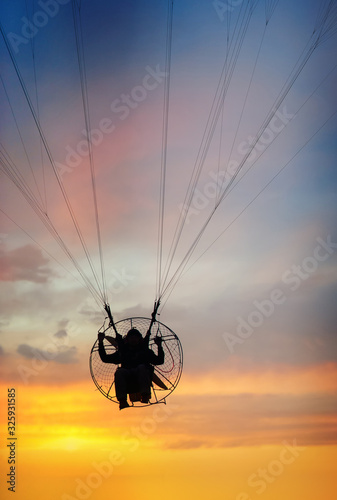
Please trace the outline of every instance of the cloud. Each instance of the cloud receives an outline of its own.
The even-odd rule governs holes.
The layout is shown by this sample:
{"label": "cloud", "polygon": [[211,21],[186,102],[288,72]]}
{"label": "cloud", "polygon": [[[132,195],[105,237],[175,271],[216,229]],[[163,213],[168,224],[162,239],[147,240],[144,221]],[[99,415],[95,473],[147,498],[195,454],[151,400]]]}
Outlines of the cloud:
{"label": "cloud", "polygon": [[[70,331],[73,327],[74,321],[83,324],[83,318],[79,318],[79,314],[78,309],[87,298],[90,293],[84,288],[67,288],[68,284],[66,278],[64,281],[53,278],[47,283],[15,282],[0,282],[0,286],[1,306],[3,325],[0,321],[0,329],[5,330],[5,326],[10,325],[15,328],[17,333],[28,330],[32,331],[33,339],[39,330],[45,331],[47,323],[49,332],[51,330],[53,334],[61,330],[65,330],[70,336]],[[66,313],[70,315],[71,321],[63,319]],[[96,324],[102,324],[101,320]]]}
{"label": "cloud", "polygon": [[60,330],[65,329],[69,322],[69,320],[65,318],[66,319],[63,319],[58,322],[58,326]]}
{"label": "cloud", "polygon": [[192,440],[186,439],[180,439],[182,440],[174,441],[166,446],[167,449],[185,449],[183,450],[192,449],[197,449],[205,446],[209,447],[209,443],[207,443],[207,441],[198,440],[196,439]]}
{"label": "cloud", "polygon": [[27,281],[37,283],[46,283],[54,274],[47,265],[49,261],[42,254],[41,250],[31,245],[26,245],[22,247],[6,251],[0,248],[0,281],[12,282],[19,281]]}
{"label": "cloud", "polygon": [[95,325],[100,324],[98,325],[102,324],[102,320],[103,316],[102,315],[102,311],[98,311],[91,306],[87,303],[85,303],[79,310],[79,314],[84,316],[90,323],[94,323]]}
{"label": "cloud", "polygon": [[169,425],[163,425],[162,430],[163,446],[167,449],[181,449],[247,446],[253,446],[261,444],[261,435],[265,444],[277,444],[285,440],[296,438],[301,445],[308,445],[331,444],[336,442],[335,431],[337,408],[336,403],[329,395],[319,394],[293,395],[259,394],[244,393],[228,396],[220,395],[215,397],[206,395],[186,396],[176,396],[171,399],[172,408],[178,407],[169,420]]}
{"label": "cloud", "polygon": [[[10,352],[9,350],[1,357],[0,368],[0,379],[9,384],[23,384],[25,388],[27,385],[42,386],[49,388],[53,386],[60,387],[61,384],[64,388],[71,382],[91,381],[88,364],[87,356],[81,356],[81,353],[75,349],[66,349],[67,352],[61,353],[52,360],[49,352],[49,358],[43,357],[41,350],[37,351],[33,348],[35,352],[35,357],[29,352],[33,349],[27,345],[24,347],[20,347],[20,352]],[[60,363],[60,360],[67,360],[74,359],[74,363]],[[94,385],[92,381],[89,385],[94,392]]]}
{"label": "cloud", "polygon": [[62,339],[68,336],[67,332],[63,329],[58,331],[54,334],[54,337],[61,339]]}
{"label": "cloud", "polygon": [[57,363],[64,364],[70,364],[78,362],[76,355],[77,355],[77,348],[74,346],[70,347],[66,346],[55,346],[55,350],[51,351],[43,350],[35,348],[27,344],[20,344],[17,349],[18,353],[27,359],[31,359],[49,361],[53,361]]}

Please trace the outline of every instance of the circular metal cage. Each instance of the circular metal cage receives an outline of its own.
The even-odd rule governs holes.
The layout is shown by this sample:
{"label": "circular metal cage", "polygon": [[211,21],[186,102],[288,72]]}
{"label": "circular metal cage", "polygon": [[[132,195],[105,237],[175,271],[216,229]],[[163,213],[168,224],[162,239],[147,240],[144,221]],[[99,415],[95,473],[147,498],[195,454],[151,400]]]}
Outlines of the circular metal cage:
{"label": "circular metal cage", "polygon": [[[144,404],[137,400],[137,395],[133,394],[129,394],[129,399],[132,406],[146,406],[160,402],[164,402],[177,386],[181,376],[183,363],[183,354],[180,340],[172,330],[162,323],[156,321],[151,330],[151,334],[149,342],[149,347],[157,354],[157,347],[154,342],[154,338],[159,335],[162,339],[162,344],[165,357],[164,364],[155,366],[152,381],[151,394],[151,398],[148,404]],[[98,350],[98,340],[96,340],[91,350],[90,357],[90,370],[92,378],[97,388],[105,397],[114,402],[118,403],[115,393],[114,382],[114,376],[118,365],[103,362],[100,358]],[[143,337],[147,334],[151,319],[142,317],[132,317],[120,321],[115,324],[117,331],[124,337],[131,328],[135,328],[140,331]],[[104,338],[104,345],[107,355],[116,351],[116,346]],[[115,333],[112,326],[105,330],[106,334],[113,336]]]}

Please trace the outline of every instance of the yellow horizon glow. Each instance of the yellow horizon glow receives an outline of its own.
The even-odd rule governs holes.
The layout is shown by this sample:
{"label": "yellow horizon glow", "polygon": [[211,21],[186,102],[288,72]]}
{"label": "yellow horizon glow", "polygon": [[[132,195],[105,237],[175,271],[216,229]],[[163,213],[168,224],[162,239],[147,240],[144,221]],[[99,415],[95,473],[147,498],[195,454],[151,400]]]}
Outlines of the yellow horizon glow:
{"label": "yellow horizon glow", "polygon": [[[27,494],[36,500],[45,500],[48,490],[48,500],[77,500],[79,491],[88,493],[90,500],[103,500],[113,493],[129,498],[137,496],[138,500],[152,500],[160,490],[161,500],[168,500],[179,491],[180,496],[209,497],[219,500],[255,500],[259,495],[257,491],[264,481],[267,500],[284,500],[291,491],[295,498],[335,500],[335,465],[337,457],[337,448],[331,435],[331,446],[314,446],[315,438],[319,440],[321,427],[337,428],[337,415],[322,413],[273,415],[270,429],[264,425],[242,427],[241,409],[236,407],[233,413],[220,404],[215,395],[228,396],[227,402],[248,394],[259,397],[270,394],[284,396],[319,394],[331,396],[336,387],[336,364],[326,364],[321,366],[277,372],[236,373],[229,368],[200,376],[186,375],[166,405],[157,405],[120,412],[117,405],[104,398],[95,388],[90,380],[59,386],[38,385],[17,385],[18,481],[15,495],[17,500],[26,500]],[[279,463],[285,446],[296,442],[303,448],[292,462],[288,453],[288,464]],[[258,476],[260,468],[273,471],[270,484]],[[253,414],[250,419],[258,424],[264,415]],[[1,450],[1,460],[6,469],[6,449]],[[13,498],[4,489],[4,499]],[[1,393],[7,393],[7,387],[2,384]],[[319,484],[307,479],[319,477]],[[205,427],[205,436],[199,431]],[[215,406],[207,406],[211,400]]]}
{"label": "yellow horizon glow", "polygon": [[[314,500],[321,498],[332,500],[336,498],[335,466],[337,455],[337,446],[317,446],[303,447],[293,453],[284,451],[286,445],[281,444],[277,446],[267,446],[188,450],[153,450],[141,449],[120,455],[114,463],[109,451],[69,451],[41,450],[33,451],[25,450],[21,452],[17,486],[15,496],[16,500],[26,500],[28,495],[36,500],[70,500],[81,498],[81,493],[94,500],[102,500],[114,495],[132,498],[136,496],[138,500],[152,500],[160,496],[161,500],[168,500],[175,496],[182,499],[187,495],[198,499],[205,498],[233,500],[254,500],[262,495],[269,500],[299,499]],[[6,500],[13,497],[6,491],[0,496]],[[289,439],[288,446],[293,445]]]}

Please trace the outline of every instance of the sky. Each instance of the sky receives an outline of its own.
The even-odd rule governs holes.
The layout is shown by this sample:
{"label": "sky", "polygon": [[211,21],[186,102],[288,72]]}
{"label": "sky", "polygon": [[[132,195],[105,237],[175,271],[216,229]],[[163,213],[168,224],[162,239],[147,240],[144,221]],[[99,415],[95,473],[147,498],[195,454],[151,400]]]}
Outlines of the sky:
{"label": "sky", "polygon": [[[0,4],[2,35],[0,43],[1,171],[0,279],[1,293],[0,354],[1,392],[1,498],[11,498],[13,486],[18,500],[28,498],[56,500],[83,499],[102,500],[114,494],[126,499],[205,497],[230,500],[336,499],[337,398],[336,294],[337,290],[336,173],[336,1],[189,1],[173,2],[170,74],[165,66],[169,1],[19,0]],[[89,373],[89,355],[105,316],[100,298],[82,280],[81,275],[33,208],[45,214],[96,291],[100,294],[72,221],[48,154],[67,195],[101,285],[100,264],[104,264],[108,300],[115,320],[150,315],[157,295],[158,221],[163,150],[166,154],[165,200],[162,265],[166,265],[179,217],[185,214],[185,223],[170,270],[171,278],[212,213],[210,220],[177,283],[163,296],[159,319],[179,336],[184,352],[184,370],[178,386],[164,404],[122,410],[97,391]],[[102,256],[99,252],[86,129],[91,134]],[[80,76],[74,27],[82,27],[85,78]],[[2,167],[9,165],[35,201],[30,204]],[[15,399],[15,440],[9,433],[8,393]],[[167,141],[162,142],[165,89],[170,91],[167,112]],[[187,209],[185,197],[195,168],[201,167]],[[87,101],[82,100],[81,83],[86,85]],[[90,123],[85,123],[85,102]]]}

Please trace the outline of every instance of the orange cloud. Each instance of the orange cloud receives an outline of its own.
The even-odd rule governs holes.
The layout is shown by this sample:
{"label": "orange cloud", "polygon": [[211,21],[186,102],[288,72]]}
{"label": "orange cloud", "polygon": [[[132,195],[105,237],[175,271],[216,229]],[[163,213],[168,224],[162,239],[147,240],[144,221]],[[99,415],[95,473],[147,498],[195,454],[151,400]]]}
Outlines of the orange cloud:
{"label": "orange cloud", "polygon": [[193,374],[184,374],[179,386],[179,394],[234,394],[243,393],[264,394],[268,393],[279,394],[301,394],[317,392],[322,392],[333,393],[337,391],[337,364],[331,362],[318,365],[305,366],[274,365],[269,370],[264,367],[260,369],[256,368],[253,369],[242,366],[242,362],[233,358],[229,363],[228,367],[222,367],[205,373]]}

